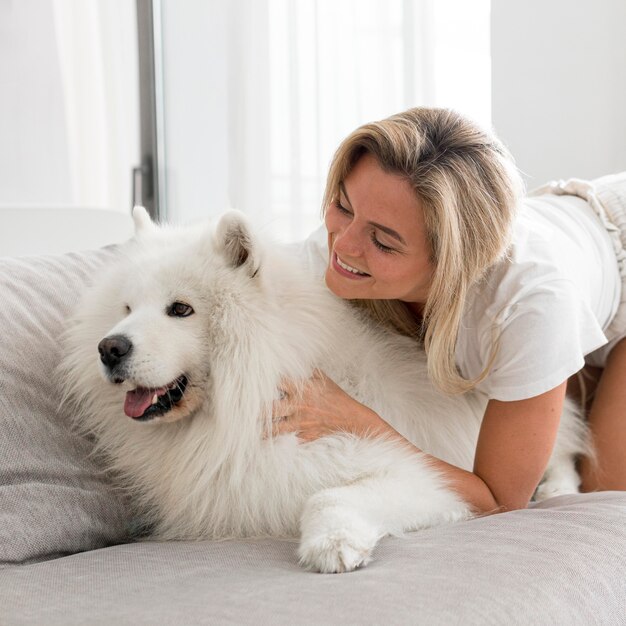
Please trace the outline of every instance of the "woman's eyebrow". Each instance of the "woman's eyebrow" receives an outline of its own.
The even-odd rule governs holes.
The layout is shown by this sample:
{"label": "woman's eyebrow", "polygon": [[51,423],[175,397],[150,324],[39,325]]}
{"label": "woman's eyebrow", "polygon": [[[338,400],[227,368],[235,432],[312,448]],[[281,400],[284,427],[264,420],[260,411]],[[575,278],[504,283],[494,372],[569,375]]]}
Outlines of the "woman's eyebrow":
{"label": "woman's eyebrow", "polygon": [[[377,228],[384,232],[398,241],[402,244],[406,246],[406,242],[402,236],[396,231],[384,225],[374,222],[369,221],[368,224]],[[339,185],[340,190],[344,195],[348,201],[349,206],[352,204],[342,181]]]}

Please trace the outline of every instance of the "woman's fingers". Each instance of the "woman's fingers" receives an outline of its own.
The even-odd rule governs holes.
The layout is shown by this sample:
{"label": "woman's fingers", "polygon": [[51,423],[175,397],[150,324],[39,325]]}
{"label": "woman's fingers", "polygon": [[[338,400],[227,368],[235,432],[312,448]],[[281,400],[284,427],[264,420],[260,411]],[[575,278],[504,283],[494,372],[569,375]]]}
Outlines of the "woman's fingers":
{"label": "woman's fingers", "polygon": [[298,390],[298,386],[295,382],[290,379],[283,378],[280,382],[279,387],[279,391],[288,396],[292,396],[296,394]]}
{"label": "woman's fingers", "polygon": [[274,437],[291,432],[293,432],[293,426],[290,422],[288,418],[275,418],[272,423],[272,436]]}
{"label": "woman's fingers", "polygon": [[289,380],[283,379],[278,389],[278,398],[273,402],[272,409],[272,415],[274,421],[282,420],[290,415],[292,410],[291,403],[294,396],[294,385]]}
{"label": "woman's fingers", "polygon": [[[328,401],[324,399],[328,391],[328,385],[333,382],[320,370],[315,370],[309,380],[295,382],[288,379],[281,380],[278,389],[277,397],[272,406],[272,436],[296,432],[304,441],[313,440],[325,432],[325,426],[315,423],[311,425],[309,406],[324,406]],[[319,417],[315,417],[315,421],[319,421]]]}
{"label": "woman's fingers", "polygon": [[305,381],[300,381],[296,382],[291,379],[282,379],[279,386],[279,390],[285,394],[293,396],[300,395],[306,392],[308,388],[315,386],[315,384],[321,382],[326,383],[332,380],[321,370],[319,369],[314,369],[309,379]]}
{"label": "woman's fingers", "polygon": [[283,398],[274,401],[272,407],[272,415],[274,420],[276,421],[287,418],[291,415],[292,411],[291,400],[288,395]]}

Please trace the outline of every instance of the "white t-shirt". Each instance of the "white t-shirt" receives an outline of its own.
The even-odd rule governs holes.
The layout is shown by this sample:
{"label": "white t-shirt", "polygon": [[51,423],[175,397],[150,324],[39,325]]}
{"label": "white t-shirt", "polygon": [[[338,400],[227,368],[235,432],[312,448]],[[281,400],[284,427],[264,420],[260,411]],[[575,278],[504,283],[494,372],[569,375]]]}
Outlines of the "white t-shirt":
{"label": "white t-shirt", "polygon": [[[584,357],[607,342],[604,332],[617,311],[621,294],[621,283],[617,261],[610,237],[591,207],[582,198],[549,194],[525,199],[514,224],[512,243],[507,257],[494,266],[470,294],[462,317],[456,348],[457,367],[465,378],[477,378],[489,361],[495,339],[499,338],[498,352],[489,374],[476,388],[490,398],[506,401],[530,398],[556,387],[584,365]],[[328,255],[325,230],[323,226],[309,237],[303,251],[310,267],[321,274],[325,271]]]}

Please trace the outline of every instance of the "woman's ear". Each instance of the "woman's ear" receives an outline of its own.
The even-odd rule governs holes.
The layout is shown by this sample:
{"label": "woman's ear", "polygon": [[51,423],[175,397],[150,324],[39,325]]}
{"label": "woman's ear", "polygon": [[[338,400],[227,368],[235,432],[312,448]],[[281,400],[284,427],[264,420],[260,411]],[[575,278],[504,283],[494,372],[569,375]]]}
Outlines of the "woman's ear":
{"label": "woman's ear", "polygon": [[215,240],[217,249],[221,251],[229,265],[235,268],[245,267],[251,277],[256,276],[259,269],[260,255],[257,244],[252,234],[246,218],[243,213],[234,210],[226,212],[220,219],[215,230]]}
{"label": "woman's ear", "polygon": [[156,232],[158,227],[152,220],[145,207],[137,205],[138,206],[133,207],[132,213],[135,229],[135,236],[140,237],[151,232]]}

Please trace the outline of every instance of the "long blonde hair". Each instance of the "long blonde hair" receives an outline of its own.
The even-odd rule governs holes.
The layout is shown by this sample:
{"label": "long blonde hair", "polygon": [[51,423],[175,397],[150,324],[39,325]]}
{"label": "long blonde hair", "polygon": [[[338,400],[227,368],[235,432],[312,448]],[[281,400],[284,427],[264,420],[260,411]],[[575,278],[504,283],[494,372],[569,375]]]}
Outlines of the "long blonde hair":
{"label": "long blonde hair", "polygon": [[463,379],[456,367],[455,350],[460,322],[470,288],[480,281],[488,269],[504,256],[510,240],[511,227],[523,186],[509,153],[498,140],[475,124],[452,110],[420,107],[411,109],[380,121],[361,126],[343,141],[335,154],[330,168],[323,200],[323,211],[337,198],[340,184],[365,153],[375,157],[383,170],[403,176],[410,183],[423,207],[427,234],[434,270],[431,286],[421,320],[416,320],[403,302],[391,300],[366,300],[352,301],[356,306],[366,309],[376,320],[404,334],[422,339],[427,353],[429,374],[434,383],[445,392],[458,393],[470,390],[487,375],[497,352],[497,337],[494,341],[491,357],[480,375],[472,380]]}

